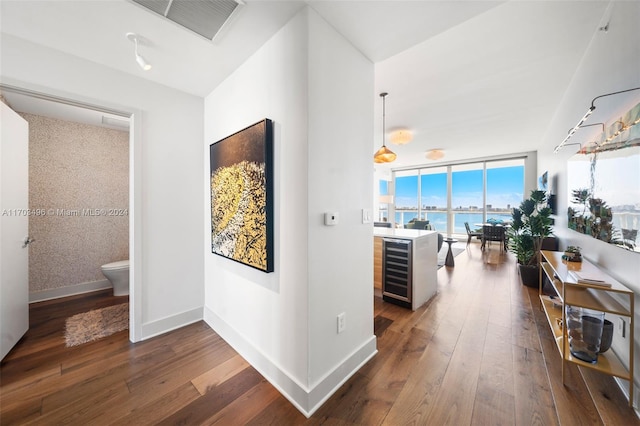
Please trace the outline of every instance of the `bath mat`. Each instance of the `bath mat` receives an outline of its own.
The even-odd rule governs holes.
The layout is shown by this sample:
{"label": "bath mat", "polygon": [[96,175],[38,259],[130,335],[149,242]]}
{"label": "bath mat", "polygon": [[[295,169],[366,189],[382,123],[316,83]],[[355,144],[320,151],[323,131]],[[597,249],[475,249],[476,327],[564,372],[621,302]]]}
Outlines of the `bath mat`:
{"label": "bath mat", "polygon": [[65,328],[65,338],[67,347],[75,346],[102,338],[123,330],[128,329],[129,323],[129,303],[116,305],[94,310],[69,317],[66,321]]}

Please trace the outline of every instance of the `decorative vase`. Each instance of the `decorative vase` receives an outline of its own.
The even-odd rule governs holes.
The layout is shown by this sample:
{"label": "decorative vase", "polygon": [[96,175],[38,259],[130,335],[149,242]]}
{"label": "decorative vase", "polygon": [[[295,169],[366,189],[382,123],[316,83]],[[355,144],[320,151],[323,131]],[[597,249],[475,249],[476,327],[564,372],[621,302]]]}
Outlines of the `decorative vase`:
{"label": "decorative vase", "polygon": [[600,348],[598,353],[603,353],[607,351],[611,347],[614,331],[614,325],[611,321],[604,319],[603,330],[600,344]]}
{"label": "decorative vase", "polygon": [[589,309],[570,305],[566,305],[566,311],[567,331],[569,343],[570,351],[573,356],[583,361],[590,363],[597,363],[598,356],[601,346],[601,339],[603,334],[604,312]]}

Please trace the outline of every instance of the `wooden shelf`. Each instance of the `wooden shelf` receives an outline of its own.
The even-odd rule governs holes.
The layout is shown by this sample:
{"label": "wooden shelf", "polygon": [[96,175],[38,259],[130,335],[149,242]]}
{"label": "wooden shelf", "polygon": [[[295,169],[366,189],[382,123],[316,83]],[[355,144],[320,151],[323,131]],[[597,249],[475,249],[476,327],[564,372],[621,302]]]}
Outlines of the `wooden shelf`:
{"label": "wooden shelf", "polygon": [[628,293],[633,293],[626,286],[604,273],[595,265],[585,259],[581,262],[569,262],[562,259],[562,252],[544,251],[541,252],[546,261],[554,272],[556,278],[564,283],[573,284],[577,284],[574,279],[570,276],[569,272],[573,271],[605,277],[607,282],[612,285],[609,287],[594,286],[585,284],[578,284],[583,287],[601,289],[611,292]]}
{"label": "wooden shelf", "polygon": [[629,308],[624,307],[621,303],[616,300],[604,289],[595,289],[592,287],[571,284],[567,283],[564,287],[565,303],[613,314],[630,317],[631,315]]}
{"label": "wooden shelf", "polygon": [[[539,297],[563,361],[562,372],[564,381],[565,362],[569,362],[606,374],[627,380],[631,383],[629,399],[629,405],[633,407],[633,382],[634,360],[633,348],[634,334],[634,293],[618,281],[606,274],[595,265],[585,259],[581,262],[570,262],[563,260],[561,252],[541,251],[542,265],[539,286]],[[588,308],[629,318],[629,347],[628,351],[629,367],[625,367],[618,356],[612,350],[599,354],[596,364],[585,362],[572,355],[567,340],[566,327],[560,325],[566,325],[564,305]],[[591,276],[595,276],[612,285],[609,287],[580,283],[576,282],[570,271],[579,271]],[[543,294],[544,276],[548,278],[556,295],[553,297]]]}
{"label": "wooden shelf", "polygon": [[[547,295],[541,295],[540,298],[545,313],[551,329],[555,338],[557,339],[562,337],[562,330],[560,326],[562,323],[562,308],[554,306],[554,302]],[[561,346],[559,346],[559,349],[561,353]]]}
{"label": "wooden shelf", "polygon": [[[567,343],[565,350],[565,360],[579,365],[583,367],[588,368],[610,375],[629,380],[629,371],[612,351],[608,351],[604,353],[598,354],[598,359],[597,363],[589,363],[581,360],[573,356],[570,351],[569,345]],[[563,337],[559,336],[556,340],[556,342],[561,351]]]}
{"label": "wooden shelf", "polygon": [[544,262],[546,263],[542,263],[542,267],[544,272],[547,276],[552,284],[557,295],[563,295],[563,282],[556,278],[555,277],[555,272],[551,264]]}

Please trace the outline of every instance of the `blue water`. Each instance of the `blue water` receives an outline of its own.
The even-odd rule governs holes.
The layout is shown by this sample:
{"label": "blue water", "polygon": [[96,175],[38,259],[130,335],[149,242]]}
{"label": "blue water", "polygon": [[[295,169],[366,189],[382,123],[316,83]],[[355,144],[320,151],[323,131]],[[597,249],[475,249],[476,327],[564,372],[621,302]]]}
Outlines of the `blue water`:
{"label": "blue water", "polygon": [[[475,224],[484,222],[482,213],[454,213],[454,233],[459,234],[466,234],[464,223],[468,222],[472,230],[476,228]],[[422,220],[429,220],[431,225],[438,231],[443,232],[447,232],[447,213],[443,212],[422,212]],[[405,224],[412,219],[417,217],[417,212],[396,212],[395,217],[395,222]],[[487,213],[487,219],[494,219],[506,221],[511,221],[511,213]]]}

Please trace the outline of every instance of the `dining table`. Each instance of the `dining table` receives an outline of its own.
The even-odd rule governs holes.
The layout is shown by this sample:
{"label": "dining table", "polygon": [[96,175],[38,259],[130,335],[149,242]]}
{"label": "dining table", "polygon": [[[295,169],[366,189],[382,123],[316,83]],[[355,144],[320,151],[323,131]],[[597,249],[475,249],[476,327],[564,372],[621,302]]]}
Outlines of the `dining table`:
{"label": "dining table", "polygon": [[482,243],[481,247],[484,251],[486,240],[496,241],[495,236],[493,236],[494,232],[491,232],[491,228],[485,231],[485,227],[494,228],[504,228],[504,231],[502,231],[502,238],[499,240],[505,252],[507,249],[507,244],[508,238],[507,231],[511,224],[509,223],[498,223],[486,222],[482,223],[474,223],[475,226],[483,228],[482,236],[481,237]]}

